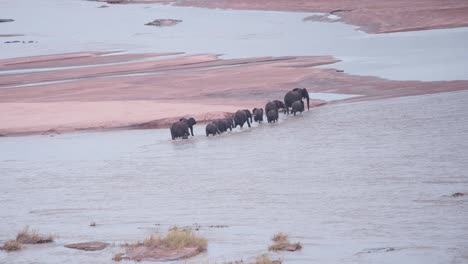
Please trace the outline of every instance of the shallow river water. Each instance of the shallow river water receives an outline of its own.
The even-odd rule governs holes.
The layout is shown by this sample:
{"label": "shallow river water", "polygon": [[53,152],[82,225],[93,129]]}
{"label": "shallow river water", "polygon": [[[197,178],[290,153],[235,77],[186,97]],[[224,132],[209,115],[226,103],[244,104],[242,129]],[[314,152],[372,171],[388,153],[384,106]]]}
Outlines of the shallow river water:
{"label": "shallow river water", "polygon": [[[98,8],[103,3],[81,0],[0,0],[0,15],[16,20],[9,23],[0,23],[0,34],[25,34],[19,37],[0,38],[0,59],[26,56],[85,51],[102,51],[117,50],[134,53],[149,52],[185,52],[189,54],[207,53],[212,54],[224,54],[223,58],[255,57],[260,56],[313,56],[330,55],[344,61],[333,66],[351,74],[376,76],[398,80],[468,80],[468,70],[465,64],[468,59],[468,28],[462,28],[386,34],[367,34],[347,24],[303,21],[310,13],[223,10],[169,6],[150,4],[124,5],[111,5],[107,8]],[[167,18],[184,20],[176,26],[160,28],[143,25],[158,18]],[[3,43],[14,40],[25,41],[34,41],[34,43]]]}
{"label": "shallow river water", "polygon": [[[447,196],[456,192],[468,192],[468,123],[466,117],[468,110],[468,91],[334,105],[315,108],[301,116],[282,118],[278,124],[265,124],[232,132],[215,138],[203,136],[203,125],[196,126],[196,138],[173,142],[169,140],[169,130],[142,130],[4,138],[0,138],[0,162],[1,174],[0,197],[0,242],[13,237],[25,225],[59,236],[52,245],[32,246],[18,253],[0,252],[0,263],[110,263],[114,253],[121,251],[117,244],[138,240],[155,231],[165,231],[172,226],[201,225],[200,232],[209,239],[208,251],[191,262],[247,259],[267,251],[271,236],[278,231],[289,232],[292,241],[301,241],[305,247],[301,251],[277,255],[290,263],[468,263],[468,197],[451,198]],[[92,240],[109,242],[117,245],[98,252],[82,252],[62,247],[67,243]],[[382,252],[368,249],[392,247],[394,251]],[[210,228],[209,225],[227,225],[227,228]],[[87,226],[93,221],[98,224],[95,228]]]}

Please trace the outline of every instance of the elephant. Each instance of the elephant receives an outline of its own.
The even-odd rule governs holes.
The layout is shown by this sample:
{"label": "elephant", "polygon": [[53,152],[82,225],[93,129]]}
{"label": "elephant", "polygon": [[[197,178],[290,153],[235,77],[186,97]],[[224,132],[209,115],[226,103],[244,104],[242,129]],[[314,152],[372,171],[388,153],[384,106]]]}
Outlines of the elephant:
{"label": "elephant", "polygon": [[233,118],[231,117],[227,117],[225,120],[228,122],[230,130],[232,131],[232,128],[235,128],[234,123],[235,125]]}
{"label": "elephant", "polygon": [[217,134],[221,134],[221,133],[217,125],[215,125],[217,124],[213,122],[208,124],[207,123],[206,130],[206,136],[209,137],[207,136],[211,135],[215,136]]}
{"label": "elephant", "polygon": [[251,128],[250,123],[247,114],[242,110],[238,110],[234,115],[234,129],[238,125],[242,128],[245,123],[246,121],[247,123],[249,128],[250,126]]}
{"label": "elephant", "polygon": [[218,127],[218,128],[221,133],[226,132],[229,128],[232,131],[231,123],[225,119],[221,119],[221,120],[214,121],[214,122]]}
{"label": "elephant", "polygon": [[183,121],[187,123],[191,133],[191,136],[194,136],[193,131],[193,126],[197,123],[195,119],[191,117],[187,119],[186,118],[182,118],[178,121]]}
{"label": "elephant", "polygon": [[252,111],[254,117],[254,121],[260,123],[263,121],[263,114],[264,112],[262,108],[258,109],[259,108],[254,108]]}
{"label": "elephant", "polygon": [[274,109],[273,109],[266,113],[268,123],[274,122],[272,123],[274,123],[278,121],[278,111]]}
{"label": "elephant", "polygon": [[265,113],[268,113],[271,109],[279,110],[280,108],[285,109],[285,105],[282,101],[278,100],[273,100],[275,101],[268,102],[265,106]]}
{"label": "elephant", "polygon": [[250,121],[250,123],[254,122],[252,120],[252,112],[251,114],[250,110],[246,109],[241,110],[244,111],[249,119]]}
{"label": "elephant", "polygon": [[309,94],[306,88],[296,88],[286,93],[286,94],[284,98],[285,108],[286,106],[286,113],[289,114],[289,109],[295,101],[302,100],[303,98],[307,99],[307,102],[308,110],[310,109],[309,104]]}
{"label": "elephant", "polygon": [[299,101],[295,101],[292,105],[292,107],[291,111],[294,115],[295,116],[298,111],[299,113],[300,111],[301,115],[304,110],[304,102],[301,100],[297,100]]}
{"label": "elephant", "polygon": [[173,123],[170,129],[172,140],[174,140],[178,138],[187,139],[190,134],[189,133],[189,127],[186,121],[179,121],[174,123]]}

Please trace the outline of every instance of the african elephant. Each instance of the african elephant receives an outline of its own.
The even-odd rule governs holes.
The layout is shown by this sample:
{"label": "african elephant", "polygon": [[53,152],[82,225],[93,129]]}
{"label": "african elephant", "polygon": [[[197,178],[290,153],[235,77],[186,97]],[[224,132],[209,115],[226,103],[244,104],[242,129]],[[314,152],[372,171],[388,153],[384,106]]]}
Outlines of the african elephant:
{"label": "african elephant", "polygon": [[234,124],[235,125],[233,118],[229,117],[228,117],[224,119],[228,122],[230,130],[232,130],[232,128],[235,128]]}
{"label": "african elephant", "polygon": [[190,134],[189,133],[189,127],[186,121],[179,121],[174,123],[173,123],[170,129],[172,140],[174,140],[178,138],[187,139]]}
{"label": "african elephant", "polygon": [[302,100],[303,98],[307,99],[307,102],[308,110],[310,109],[309,104],[309,94],[306,88],[296,88],[291,91],[290,91],[285,95],[284,100],[285,105],[287,114],[289,114],[289,109],[295,101]]}
{"label": "african elephant", "polygon": [[186,122],[189,127],[191,134],[191,136],[194,136],[193,131],[193,126],[197,123],[195,119],[191,117],[187,119],[186,118],[182,118],[178,121],[182,121]]}
{"label": "african elephant", "polygon": [[262,108],[258,109],[259,108],[254,108],[252,112],[254,117],[254,121],[260,123],[263,121],[263,112],[264,112]]}
{"label": "african elephant", "polygon": [[301,100],[297,100],[299,101],[295,101],[292,105],[292,107],[291,111],[294,115],[295,116],[298,111],[299,113],[300,111],[301,115],[304,110],[304,102]]}
{"label": "african elephant", "polygon": [[213,122],[218,126],[218,128],[221,133],[225,132],[229,129],[232,130],[232,128],[230,122],[225,119],[220,119],[222,120],[217,120]]}
{"label": "african elephant", "polygon": [[278,121],[278,111],[274,109],[272,110],[271,110],[266,114],[268,123],[274,122],[272,123],[274,123]]}
{"label": "african elephant", "polygon": [[238,127],[236,126],[238,125],[242,128],[245,123],[246,121],[248,125],[248,127],[250,127],[250,123],[246,113],[242,110],[238,110],[234,115],[234,127]]}
{"label": "african elephant", "polygon": [[267,113],[271,110],[276,109],[274,110],[285,109],[285,105],[282,101],[278,100],[273,100],[275,101],[269,102],[267,103],[265,107],[265,113]]}
{"label": "african elephant", "polygon": [[213,122],[208,124],[207,123],[206,130],[206,136],[209,137],[207,136],[211,135],[215,136],[217,134],[221,134],[220,130],[219,130],[217,125],[215,125],[217,124]]}
{"label": "african elephant", "polygon": [[251,114],[250,110],[246,109],[241,110],[244,111],[252,124],[253,121],[252,120],[252,112]]}

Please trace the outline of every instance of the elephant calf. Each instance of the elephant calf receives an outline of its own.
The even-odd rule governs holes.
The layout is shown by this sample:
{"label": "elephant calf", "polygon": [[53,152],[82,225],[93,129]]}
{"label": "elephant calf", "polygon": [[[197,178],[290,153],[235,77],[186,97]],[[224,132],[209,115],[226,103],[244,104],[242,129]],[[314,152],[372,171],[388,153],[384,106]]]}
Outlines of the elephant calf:
{"label": "elephant calf", "polygon": [[207,123],[206,130],[206,136],[209,137],[207,136],[211,135],[215,136],[217,134],[221,134],[220,130],[219,130],[217,125],[215,125],[217,124],[213,122],[208,124]]}
{"label": "elephant calf", "polygon": [[278,121],[278,111],[276,110],[271,110],[265,115],[267,115],[267,119],[268,123],[274,122],[272,123],[274,123]]}
{"label": "elephant calf", "polygon": [[232,132],[232,123],[229,121],[225,119],[221,119],[213,122],[218,126],[218,130],[222,133],[227,132],[227,131],[229,128]]}
{"label": "elephant calf", "polygon": [[304,110],[304,102],[302,100],[299,100],[295,101],[292,105],[292,109],[291,111],[294,115],[295,116],[298,111],[299,113],[300,111],[301,115]]}
{"label": "elephant calf", "polygon": [[279,109],[285,109],[285,105],[282,101],[278,100],[274,100],[270,102],[268,102],[265,106],[265,113],[267,113],[271,110],[275,110],[279,111]]}
{"label": "elephant calf", "polygon": [[256,122],[261,123],[263,120],[263,112],[264,112],[262,108],[259,109],[255,108],[254,108],[252,112],[253,112],[254,120]]}

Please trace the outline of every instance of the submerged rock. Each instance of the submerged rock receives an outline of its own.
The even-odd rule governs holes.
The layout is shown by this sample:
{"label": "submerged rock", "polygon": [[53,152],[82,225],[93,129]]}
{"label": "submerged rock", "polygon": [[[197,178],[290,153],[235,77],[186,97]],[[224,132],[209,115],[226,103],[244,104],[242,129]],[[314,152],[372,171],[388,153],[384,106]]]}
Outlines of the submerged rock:
{"label": "submerged rock", "polygon": [[88,242],[72,244],[64,245],[64,247],[69,248],[87,251],[94,251],[101,250],[105,248],[109,245],[108,243],[98,242],[92,241],[94,242]]}
{"label": "submerged rock", "polygon": [[160,27],[167,26],[173,26],[181,22],[182,22],[182,20],[170,19],[155,19],[154,21],[146,23],[145,25],[150,26],[156,26]]}
{"label": "submerged rock", "polygon": [[12,22],[15,20],[11,19],[0,19],[0,23],[8,22]]}
{"label": "submerged rock", "polygon": [[373,248],[365,249],[358,253],[361,253],[359,254],[366,253],[375,253],[388,252],[395,251],[395,248],[391,247],[384,247],[380,248]]}
{"label": "submerged rock", "polygon": [[454,193],[450,196],[453,197],[461,197],[465,195],[465,193],[455,192],[457,193]]}

